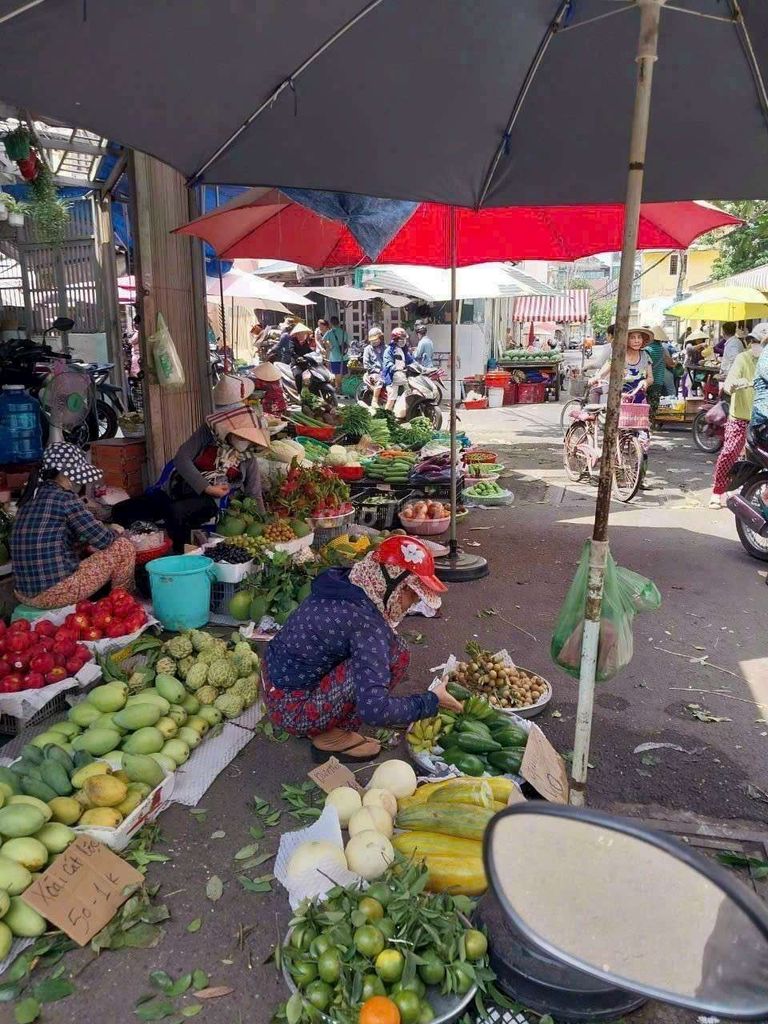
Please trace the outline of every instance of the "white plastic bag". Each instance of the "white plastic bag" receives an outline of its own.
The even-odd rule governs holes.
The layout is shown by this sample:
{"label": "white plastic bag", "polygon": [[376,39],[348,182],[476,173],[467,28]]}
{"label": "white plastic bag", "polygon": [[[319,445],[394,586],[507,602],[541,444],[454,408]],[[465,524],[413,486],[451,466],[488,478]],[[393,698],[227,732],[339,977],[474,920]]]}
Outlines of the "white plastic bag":
{"label": "white plastic bag", "polygon": [[175,345],[162,313],[158,313],[157,322],[157,330],[149,339],[149,349],[159,385],[168,389],[177,389],[182,387],[185,382],[184,370]]}

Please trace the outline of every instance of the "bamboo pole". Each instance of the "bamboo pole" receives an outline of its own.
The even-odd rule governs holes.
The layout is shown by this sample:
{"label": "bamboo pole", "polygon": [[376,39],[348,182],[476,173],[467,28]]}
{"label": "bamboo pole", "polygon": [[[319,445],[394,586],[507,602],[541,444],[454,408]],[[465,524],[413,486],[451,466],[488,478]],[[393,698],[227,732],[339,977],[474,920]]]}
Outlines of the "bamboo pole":
{"label": "bamboo pole", "polygon": [[457,553],[457,485],[456,450],[457,446],[456,429],[456,358],[457,336],[456,309],[457,241],[456,232],[456,209],[451,205],[449,225],[449,241],[451,257],[451,301],[450,324],[450,376],[449,380],[450,392],[450,456],[451,460],[450,481],[450,510],[449,557],[455,557]]}
{"label": "bamboo pole", "polygon": [[640,26],[637,56],[637,79],[630,141],[622,253],[617,302],[616,322],[597,499],[591,547],[576,719],[570,803],[581,807],[585,801],[605,570],[608,551],[608,530],[614,467],[613,458],[617,440],[620,402],[625,368],[628,328],[636,254],[651,101],[653,72],[657,57],[661,7],[666,0],[637,0],[640,13]]}

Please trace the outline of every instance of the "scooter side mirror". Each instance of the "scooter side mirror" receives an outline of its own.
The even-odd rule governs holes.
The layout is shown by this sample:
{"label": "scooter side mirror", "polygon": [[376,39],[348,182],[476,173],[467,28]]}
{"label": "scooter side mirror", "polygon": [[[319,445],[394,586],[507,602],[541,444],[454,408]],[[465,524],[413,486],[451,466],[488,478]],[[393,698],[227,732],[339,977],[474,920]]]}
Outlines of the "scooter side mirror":
{"label": "scooter side mirror", "polygon": [[71,331],[75,324],[74,320],[68,317],[59,317],[52,323],[52,328],[61,333],[65,333]]}
{"label": "scooter side mirror", "polygon": [[507,809],[493,819],[485,836],[484,859],[491,888],[512,924],[532,946],[570,966],[631,992],[704,1013],[739,1020],[756,1020],[768,1017],[768,912],[755,895],[723,869],[674,840],[626,820],[615,819],[598,812],[543,804],[526,804]]}

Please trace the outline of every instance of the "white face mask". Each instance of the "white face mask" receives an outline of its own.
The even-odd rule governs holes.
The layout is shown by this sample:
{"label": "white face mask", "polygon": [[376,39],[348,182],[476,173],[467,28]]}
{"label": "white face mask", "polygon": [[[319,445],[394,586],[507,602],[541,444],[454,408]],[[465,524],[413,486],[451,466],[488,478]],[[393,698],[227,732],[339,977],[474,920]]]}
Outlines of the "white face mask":
{"label": "white face mask", "polygon": [[231,434],[227,437],[232,448],[241,453],[246,451],[250,444],[250,442],[246,439],[233,434]]}
{"label": "white face mask", "polygon": [[758,342],[752,342],[750,346],[752,351],[755,355],[759,355],[762,351],[762,344]]}

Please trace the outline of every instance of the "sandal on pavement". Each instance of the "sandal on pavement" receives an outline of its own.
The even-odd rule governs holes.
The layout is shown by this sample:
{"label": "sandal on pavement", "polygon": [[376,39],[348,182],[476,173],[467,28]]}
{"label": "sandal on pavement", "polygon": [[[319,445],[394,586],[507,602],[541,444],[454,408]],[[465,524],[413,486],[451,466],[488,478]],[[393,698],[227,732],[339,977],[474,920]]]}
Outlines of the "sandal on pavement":
{"label": "sandal on pavement", "polygon": [[709,504],[709,508],[715,509],[719,509],[723,507],[721,499],[716,496],[710,498]]}
{"label": "sandal on pavement", "polygon": [[331,754],[342,762],[368,761],[377,757],[381,751],[381,745],[378,741],[364,736],[359,733],[346,731],[339,728],[335,728],[316,736],[312,737],[312,757],[315,762],[324,762]]}

